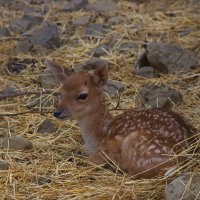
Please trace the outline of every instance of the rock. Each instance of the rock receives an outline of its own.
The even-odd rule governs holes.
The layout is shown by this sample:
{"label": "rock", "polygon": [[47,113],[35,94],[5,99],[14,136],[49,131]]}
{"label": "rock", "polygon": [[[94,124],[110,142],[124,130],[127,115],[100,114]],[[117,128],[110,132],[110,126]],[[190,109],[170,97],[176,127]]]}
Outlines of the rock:
{"label": "rock", "polygon": [[41,85],[42,88],[47,89],[52,89],[58,86],[59,84],[59,83],[54,77],[50,71],[50,70],[47,69],[45,70],[44,71],[40,73],[39,77],[39,81]]}
{"label": "rock", "polygon": [[11,36],[11,34],[8,28],[4,27],[0,27],[0,36],[4,36],[7,37]]}
{"label": "rock", "polygon": [[100,12],[113,11],[117,9],[117,6],[115,2],[111,0],[100,0],[94,3],[91,3],[86,6],[86,9],[91,11]]}
{"label": "rock", "polygon": [[123,22],[126,22],[127,20],[127,18],[123,16],[119,15],[111,17],[110,17],[107,22],[109,25],[115,25],[119,24]]}
{"label": "rock", "polygon": [[45,22],[42,26],[32,29],[31,33],[28,33],[27,36],[29,36],[32,45],[39,45],[43,46],[47,48],[52,48],[56,46],[57,48],[60,44],[59,31],[57,25],[53,23],[47,22]]}
{"label": "rock", "polygon": [[98,57],[102,56],[106,54],[106,51],[110,51],[109,50],[111,46],[108,44],[102,44],[97,47],[91,50],[93,51],[89,52],[93,55],[91,56]]}
{"label": "rock", "polygon": [[99,67],[103,65],[104,66],[109,67],[108,62],[105,60],[104,60],[97,58],[93,58],[89,60],[82,64],[78,64],[73,67],[73,71],[76,72],[89,71],[94,70]]}
{"label": "rock", "polygon": [[104,60],[98,59],[92,59],[88,61],[83,64],[83,69],[88,71],[89,70],[94,70],[99,67],[103,65],[103,66],[107,66],[108,68],[108,62]]}
{"label": "rock", "polygon": [[180,38],[181,37],[183,37],[188,35],[193,31],[195,30],[192,28],[187,28],[183,30],[179,33]]}
{"label": "rock", "polygon": [[23,41],[19,41],[16,47],[16,52],[18,53],[22,52],[20,53],[26,53],[30,51],[32,49],[33,45],[32,45],[30,40],[21,40]]}
{"label": "rock", "polygon": [[124,91],[124,85],[119,81],[108,80],[105,86],[104,87],[104,91],[110,95],[111,96],[115,95]]}
{"label": "rock", "polygon": [[34,100],[28,103],[29,104],[25,106],[30,109],[33,108],[40,108],[44,109],[49,108],[52,106],[56,106],[58,104],[58,100],[59,101],[57,96],[56,96],[52,98],[48,98],[47,95],[44,95],[42,96],[38,99],[39,98],[35,99],[34,97]]}
{"label": "rock", "polygon": [[83,8],[88,4],[88,0],[71,0],[68,2],[64,2],[64,5],[63,2],[58,5],[59,9],[65,12],[71,12],[79,10],[82,8]]}
{"label": "rock", "polygon": [[26,31],[30,28],[30,22],[29,22],[25,20],[20,19],[16,19],[12,21],[10,25],[10,27],[11,31],[19,33],[22,33]]}
{"label": "rock", "polygon": [[152,67],[141,67],[143,68],[138,68],[137,71],[136,69],[134,73],[138,76],[149,78],[156,78],[157,76],[154,68]]}
{"label": "rock", "polygon": [[25,138],[24,138],[21,136],[10,136],[12,137],[7,137],[3,138],[2,143],[2,148],[17,150],[28,150],[33,149],[33,144]]}
{"label": "rock", "polygon": [[10,23],[10,27],[11,31],[19,33],[23,33],[28,30],[32,28],[37,25],[39,25],[43,22],[43,18],[38,16],[34,16],[26,15],[21,18],[16,19],[14,20]]}
{"label": "rock", "polygon": [[121,53],[126,53],[126,52],[131,50],[135,48],[138,48],[138,45],[132,42],[129,41],[121,43],[119,47],[116,49]]}
{"label": "rock", "polygon": [[168,87],[169,86],[164,86],[160,87],[156,85],[149,85],[144,87],[140,90],[139,95],[142,99],[144,104],[145,104],[151,107],[152,108],[169,108],[171,105],[171,101],[176,104],[179,104],[182,98],[181,94],[177,91]]}
{"label": "rock", "polygon": [[2,96],[3,95],[6,95],[17,94],[18,92],[17,93],[16,88],[9,86],[5,88],[0,92]]}
{"label": "rock", "polygon": [[[184,49],[176,45],[174,45],[163,43],[150,43],[146,45],[146,49],[145,54],[144,54],[139,58],[142,59],[146,59],[144,60],[148,62],[144,64],[146,65],[144,66],[151,66],[158,70],[159,71],[165,73],[169,73],[186,72],[191,70],[197,68],[198,64],[198,62],[197,58],[192,51],[188,50],[189,49]],[[143,63],[143,61],[138,61],[137,64],[139,63]],[[139,65],[138,67],[145,67],[140,65]]]}
{"label": "rock", "polygon": [[39,177],[37,181],[38,186],[39,185],[42,185],[47,184],[52,182],[52,180],[50,179],[45,178],[41,177]]}
{"label": "rock", "polygon": [[76,26],[83,26],[89,23],[89,21],[91,17],[92,16],[84,16],[77,18],[77,19],[72,21],[72,24]]}
{"label": "rock", "polygon": [[8,170],[9,168],[9,164],[8,163],[4,161],[0,161],[0,170]]}
{"label": "rock", "polygon": [[10,73],[22,73],[26,70],[27,66],[35,67],[35,63],[36,63],[38,62],[34,59],[28,59],[30,58],[22,60],[21,60],[17,58],[14,58],[7,63],[7,68]]}
{"label": "rock", "polygon": [[195,200],[200,199],[199,197],[200,187],[200,175],[193,175],[195,176],[187,175],[182,175],[174,180],[166,186],[165,191],[165,199],[168,200]]}
{"label": "rock", "polygon": [[37,132],[40,133],[53,133],[57,131],[57,129],[53,123],[50,119],[46,118],[40,125],[38,128]]}
{"label": "rock", "polygon": [[85,31],[85,35],[92,37],[97,37],[101,34],[106,34],[104,33],[108,32],[108,28],[107,28],[101,24],[97,24],[93,23],[95,24],[90,24],[86,27]]}

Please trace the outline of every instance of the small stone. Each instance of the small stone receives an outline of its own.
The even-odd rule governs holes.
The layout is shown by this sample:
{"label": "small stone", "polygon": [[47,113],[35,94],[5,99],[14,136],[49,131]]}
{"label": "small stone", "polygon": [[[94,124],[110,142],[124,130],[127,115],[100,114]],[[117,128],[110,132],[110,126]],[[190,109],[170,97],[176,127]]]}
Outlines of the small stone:
{"label": "small stone", "polygon": [[102,56],[106,54],[106,51],[109,51],[110,47],[110,45],[108,44],[103,44],[101,45],[100,45],[97,47],[93,49],[92,48],[91,54],[92,52],[92,56],[97,57],[98,57]]}
{"label": "small stone", "polygon": [[15,19],[15,20],[11,22],[10,27],[11,31],[19,33],[22,33],[28,30],[30,26],[30,22],[29,22],[25,20],[19,19]]}
{"label": "small stone", "polygon": [[0,36],[4,36],[7,37],[11,36],[11,34],[8,28],[2,27],[0,27]]}
{"label": "small stone", "polygon": [[186,200],[199,199],[200,185],[200,175],[182,175],[175,179],[166,186],[165,191],[165,199],[168,200]]}
{"label": "small stone", "polygon": [[0,170],[8,170],[9,168],[9,164],[8,163],[4,161],[0,161]]}
{"label": "small stone", "polygon": [[85,31],[85,35],[92,37],[97,37],[101,34],[106,34],[104,33],[108,32],[108,28],[107,30],[106,27],[101,24],[90,24],[86,27]]}
{"label": "small stone", "polygon": [[[196,69],[198,65],[198,61],[197,58],[193,52],[187,49],[184,49],[176,45],[174,45],[163,43],[150,43],[146,45],[146,52],[138,59],[144,59],[141,61],[139,60],[137,61],[138,67],[152,66],[153,67],[159,71],[163,73],[168,73],[187,72],[193,70],[191,69]],[[147,63],[145,63],[145,66],[140,64],[142,64],[145,62],[143,60],[147,61]]]}
{"label": "small stone", "polygon": [[183,30],[179,33],[180,38],[181,37],[183,37],[188,35],[194,30],[191,28],[187,28]]}
{"label": "small stone", "polygon": [[25,59],[21,60],[17,58],[14,58],[8,62],[7,67],[8,71],[11,73],[23,73],[30,64],[32,68],[33,67],[37,61],[34,59]]}
{"label": "small stone", "polygon": [[160,86],[154,85],[149,85],[142,88],[141,89],[139,93],[139,95],[142,99],[144,104],[145,104],[151,107],[152,108],[167,108],[171,107],[172,103],[172,102],[177,105],[179,104],[182,98],[181,94],[177,91],[166,86],[158,87]]}
{"label": "small stone", "polygon": [[76,26],[83,26],[89,23],[89,21],[91,17],[92,16],[82,16],[84,17],[80,17],[77,19],[72,21],[72,24]]}
{"label": "small stone", "polygon": [[39,185],[42,185],[47,184],[52,182],[52,180],[50,179],[45,178],[41,177],[39,177],[37,181],[38,186]]}
{"label": "small stone", "polygon": [[128,42],[125,42],[121,43],[119,47],[116,49],[119,50],[120,53],[123,53],[129,51],[133,49],[138,48],[138,45],[132,42],[126,41]]}
{"label": "small stone", "polygon": [[58,5],[59,9],[65,12],[71,12],[79,10],[82,8],[83,8],[88,4],[88,0],[71,0],[68,2],[64,2],[64,5],[63,2],[59,4]]}
{"label": "small stone", "polygon": [[39,98],[32,100],[34,101],[29,102],[28,105],[25,106],[30,109],[33,108],[40,108],[45,109],[49,108],[54,105],[55,106],[57,105],[59,101],[57,96],[56,96],[52,98],[48,98],[45,94],[44,96],[40,96],[42,97],[38,99]]}
{"label": "small stone", "polygon": [[40,133],[53,133],[57,131],[57,129],[53,123],[50,119],[46,118],[38,128],[37,132]]}
{"label": "small stone", "polygon": [[99,67],[101,66],[105,66],[108,67],[108,62],[104,60],[98,59],[94,59],[96,58],[92,59],[88,61],[83,64],[83,69],[88,71],[89,70],[94,70]]}
{"label": "small stone", "polygon": [[94,3],[91,3],[87,5],[86,9],[91,11],[100,12],[113,11],[117,9],[117,6],[115,2],[111,0],[100,0]]}
{"label": "small stone", "polygon": [[3,138],[2,143],[2,148],[5,149],[21,150],[28,150],[33,149],[33,144],[25,138],[24,138],[21,136],[13,136],[9,137]]}
{"label": "small stone", "polygon": [[49,22],[46,22],[41,26],[34,29],[33,29],[31,33],[29,33],[30,35],[30,40],[32,45],[39,45],[43,46],[47,48],[52,48],[56,46],[57,48],[60,44],[60,42],[59,31],[57,25]]}
{"label": "small stone", "polygon": [[20,53],[28,53],[31,49],[33,46],[31,43],[31,41],[27,39],[28,40],[25,40],[19,41],[16,47],[16,52],[18,53],[22,52]]}
{"label": "small stone", "polygon": [[143,68],[138,68],[137,71],[136,69],[134,73],[138,76],[149,78],[153,78],[157,77],[157,76],[153,67],[141,67]]}
{"label": "small stone", "polygon": [[16,88],[8,86],[9,87],[4,88],[1,92],[0,90],[1,95],[6,95],[17,94],[18,92],[17,93]]}
{"label": "small stone", "polygon": [[111,96],[115,95],[124,91],[124,85],[119,81],[108,80],[105,86],[104,87],[104,91],[110,95]]}
{"label": "small stone", "polygon": [[52,89],[58,86],[59,84],[59,83],[55,78],[50,71],[51,70],[46,69],[46,70],[40,73],[39,77],[39,81],[41,85],[42,88],[47,89]]}
{"label": "small stone", "polygon": [[127,21],[127,18],[123,16],[117,15],[118,16],[114,16],[108,19],[107,23],[110,25],[116,25],[121,23]]}
{"label": "small stone", "polygon": [[21,18],[19,18],[14,20],[10,23],[10,27],[11,31],[19,33],[23,33],[28,30],[32,28],[37,25],[40,25],[42,23],[43,19],[42,17],[36,16],[25,15]]}

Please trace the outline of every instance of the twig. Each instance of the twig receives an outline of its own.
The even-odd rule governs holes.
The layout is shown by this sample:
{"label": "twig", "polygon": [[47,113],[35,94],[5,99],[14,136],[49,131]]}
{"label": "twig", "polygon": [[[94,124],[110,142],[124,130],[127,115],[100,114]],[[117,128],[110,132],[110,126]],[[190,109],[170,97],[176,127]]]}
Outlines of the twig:
{"label": "twig", "polygon": [[0,100],[2,100],[8,98],[13,98],[19,96],[27,95],[31,95],[36,94],[34,95],[47,94],[51,94],[51,93],[55,95],[59,95],[61,93],[57,92],[47,91],[42,91],[40,92],[22,92],[14,94],[0,95]]}
{"label": "twig", "polygon": [[34,113],[38,113],[42,114],[47,113],[54,113],[51,111],[27,111],[23,112],[15,113],[10,113],[0,114],[0,117],[9,116],[16,116],[25,114]]}
{"label": "twig", "polygon": [[120,105],[120,101],[122,93],[119,93],[118,96],[117,105],[116,103],[115,109],[117,110],[118,109]]}

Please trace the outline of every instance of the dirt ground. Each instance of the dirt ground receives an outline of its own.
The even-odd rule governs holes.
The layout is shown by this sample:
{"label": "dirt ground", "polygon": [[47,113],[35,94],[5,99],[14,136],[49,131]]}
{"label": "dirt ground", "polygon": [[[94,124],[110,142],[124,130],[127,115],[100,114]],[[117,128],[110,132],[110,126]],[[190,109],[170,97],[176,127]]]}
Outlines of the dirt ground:
{"label": "dirt ground", "polygon": [[[0,140],[8,136],[19,135],[31,142],[34,148],[22,150],[16,150],[0,149],[0,159],[8,165],[5,169],[0,171],[0,199],[4,200],[19,199],[40,199],[44,200],[65,199],[103,199],[136,199],[143,200],[164,199],[164,188],[170,180],[183,173],[200,173],[199,160],[199,154],[185,154],[189,161],[181,166],[169,177],[159,177],[148,180],[136,180],[121,171],[114,166],[106,168],[96,166],[88,162],[87,155],[80,133],[75,121],[60,121],[51,116],[57,102],[57,96],[52,93],[58,92],[58,86],[48,87],[49,83],[42,85],[41,75],[46,68],[43,63],[46,56],[67,67],[77,69],[94,57],[97,57],[109,63],[109,78],[123,84],[124,90],[121,95],[119,105],[115,108],[118,103],[119,95],[115,94],[111,96],[107,95],[107,100],[109,107],[114,114],[120,113],[124,109],[141,106],[141,99],[138,95],[142,86],[151,84],[168,86],[180,92],[183,100],[177,105],[172,103],[172,109],[181,114],[200,131],[200,70],[199,66],[195,69],[187,72],[175,74],[162,74],[156,78],[147,78],[136,76],[133,72],[138,57],[144,50],[144,44],[148,42],[164,42],[177,45],[192,50],[200,59],[200,1],[196,0],[152,1],[133,0],[127,1],[119,0],[102,7],[87,7],[87,1],[79,1],[83,3],[78,6],[63,0],[54,1],[48,0],[16,0],[10,1],[0,0],[0,95],[8,95],[8,98],[0,99]],[[37,130],[47,117],[53,124],[48,134]],[[113,46],[101,51],[100,55],[95,56],[95,48],[103,44],[112,44]],[[91,30],[90,24],[99,24],[95,31]],[[131,47],[126,45],[122,48],[122,43],[132,43]],[[23,16],[36,16],[23,20]],[[47,23],[48,28],[41,29]],[[97,1],[89,1],[91,5]],[[96,36],[96,31],[102,32]],[[11,96],[17,93],[22,95]]]}

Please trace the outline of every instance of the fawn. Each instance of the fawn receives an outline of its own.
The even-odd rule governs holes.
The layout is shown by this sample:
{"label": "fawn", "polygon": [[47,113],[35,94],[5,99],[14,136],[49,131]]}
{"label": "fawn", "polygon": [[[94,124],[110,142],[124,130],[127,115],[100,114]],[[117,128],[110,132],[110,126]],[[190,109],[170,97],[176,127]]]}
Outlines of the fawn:
{"label": "fawn", "polygon": [[[107,66],[101,66],[95,69],[93,73],[84,72],[74,73],[68,73],[65,68],[57,64],[50,60],[46,59],[45,64],[50,70],[57,80],[58,80],[63,84],[58,109],[54,112],[54,116],[61,119],[76,119],[80,128],[83,139],[89,154],[89,160],[94,163],[100,165],[106,163],[105,156],[118,164],[120,168],[127,172],[128,174],[133,175],[138,178],[150,178],[155,176],[164,171],[163,171],[165,167],[171,166],[174,163],[170,161],[169,156],[173,154],[175,150],[174,145],[190,137],[197,131],[181,117],[176,113],[170,110],[156,109],[130,109],[117,116],[112,116],[107,109],[103,92],[103,87],[106,83],[108,78]],[[176,148],[180,149],[185,145],[181,144]]]}

